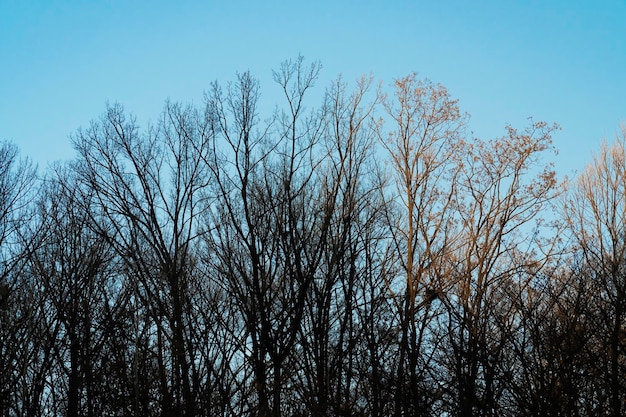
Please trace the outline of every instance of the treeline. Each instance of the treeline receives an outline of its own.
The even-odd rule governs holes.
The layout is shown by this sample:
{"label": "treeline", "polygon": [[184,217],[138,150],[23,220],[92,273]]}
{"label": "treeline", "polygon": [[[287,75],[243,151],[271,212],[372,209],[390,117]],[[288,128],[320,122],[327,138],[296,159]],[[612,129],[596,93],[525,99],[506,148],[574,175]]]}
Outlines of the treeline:
{"label": "treeline", "polygon": [[100,118],[71,136],[78,156],[72,162],[56,165],[41,177],[10,143],[0,145],[0,416],[623,416],[626,396],[626,161],[624,137],[603,148],[575,182],[559,182],[550,163],[551,135],[557,127],[531,120],[525,129],[507,128],[503,137],[488,141],[471,138],[466,129],[466,118],[445,88],[412,75],[396,80],[387,95],[366,77],[352,86],[339,80],[328,87],[321,103],[307,101],[321,67],[298,60],[283,63],[273,76],[284,97],[273,113],[261,115],[259,82],[246,72],[225,86],[212,84],[201,107],[167,102],[157,123],[144,129],[119,105],[109,106]]}

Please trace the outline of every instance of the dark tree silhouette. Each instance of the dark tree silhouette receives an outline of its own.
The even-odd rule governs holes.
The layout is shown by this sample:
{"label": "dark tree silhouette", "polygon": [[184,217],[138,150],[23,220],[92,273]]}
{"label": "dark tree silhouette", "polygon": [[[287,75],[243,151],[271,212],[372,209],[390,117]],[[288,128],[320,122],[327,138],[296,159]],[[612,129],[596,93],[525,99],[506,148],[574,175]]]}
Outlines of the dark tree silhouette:
{"label": "dark tree silhouette", "polygon": [[71,137],[78,155],[74,161],[53,165],[41,178],[13,144],[0,143],[0,417],[106,415],[169,416],[527,416],[617,416],[624,413],[626,360],[624,260],[625,254],[625,135],[603,148],[577,181],[562,189],[547,158],[556,126],[533,122],[523,131],[509,126],[504,137],[488,141],[469,138],[465,130],[467,119],[445,88],[411,74],[395,81],[389,96],[367,76],[352,85],[339,78],[313,103],[321,64],[306,64],[301,57],[284,63],[272,74],[281,100],[271,114],[260,106],[260,83],[247,71],[225,86],[213,82],[200,108],[167,102],[156,124],[143,127],[118,104],[108,106],[101,117]]}

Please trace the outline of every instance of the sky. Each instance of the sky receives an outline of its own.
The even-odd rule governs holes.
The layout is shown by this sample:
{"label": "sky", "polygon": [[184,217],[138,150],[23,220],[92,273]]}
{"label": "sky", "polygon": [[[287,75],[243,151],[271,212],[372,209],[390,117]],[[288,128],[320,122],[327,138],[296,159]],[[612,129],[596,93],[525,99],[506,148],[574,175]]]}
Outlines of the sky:
{"label": "sky", "polygon": [[528,124],[528,118],[558,123],[562,128],[553,138],[559,153],[554,161],[559,174],[573,176],[584,168],[604,138],[612,142],[626,118],[626,2],[622,0],[487,1],[321,0],[313,2],[257,0],[141,1],[0,0],[0,139],[15,142],[23,154],[43,168],[55,161],[75,158],[70,135],[102,115],[107,103],[120,103],[144,126],[158,118],[166,99],[200,105],[211,82],[226,83],[248,69],[261,83],[261,95],[270,100],[277,91],[271,75],[281,62],[302,55],[308,62],[320,61],[323,67],[317,87],[321,91],[340,75],[348,82],[368,73],[388,87],[397,78],[413,73],[445,86],[469,117],[469,132],[485,140],[503,135],[507,124],[522,128]]}

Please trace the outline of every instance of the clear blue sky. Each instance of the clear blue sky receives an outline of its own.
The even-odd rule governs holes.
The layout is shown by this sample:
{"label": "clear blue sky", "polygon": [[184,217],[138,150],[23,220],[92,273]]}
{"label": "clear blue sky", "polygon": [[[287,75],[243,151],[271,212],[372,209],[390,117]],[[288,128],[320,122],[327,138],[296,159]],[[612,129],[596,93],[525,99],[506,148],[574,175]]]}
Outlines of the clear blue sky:
{"label": "clear blue sky", "polygon": [[522,128],[528,117],[560,124],[563,129],[554,139],[560,154],[555,163],[563,174],[582,169],[603,138],[613,139],[621,122],[626,121],[626,4],[623,0],[567,1],[421,1],[379,0],[298,2],[294,1],[56,1],[0,0],[0,140],[11,140],[42,167],[54,160],[74,158],[69,135],[103,113],[106,102],[120,102],[142,122],[156,119],[166,99],[201,104],[204,89],[214,80],[225,82],[233,78],[236,72],[249,69],[261,80],[262,94],[272,96],[271,70],[282,61],[302,54],[308,60],[320,60],[324,68],[318,87],[322,89],[341,72],[348,81],[368,72],[386,84],[415,70],[420,76],[445,85],[470,117],[470,128],[476,136],[485,138],[502,135],[506,122]]}

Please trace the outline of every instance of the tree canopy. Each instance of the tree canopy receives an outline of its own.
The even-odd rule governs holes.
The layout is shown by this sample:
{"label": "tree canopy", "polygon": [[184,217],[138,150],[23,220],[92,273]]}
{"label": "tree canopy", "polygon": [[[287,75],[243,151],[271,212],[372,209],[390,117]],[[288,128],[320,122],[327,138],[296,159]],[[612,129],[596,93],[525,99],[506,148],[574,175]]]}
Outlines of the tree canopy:
{"label": "tree canopy", "polygon": [[309,100],[321,67],[300,58],[283,63],[273,76],[283,96],[269,112],[259,106],[260,85],[251,73],[243,73],[227,84],[211,83],[201,106],[167,102],[156,124],[142,127],[119,103],[108,106],[100,117],[71,135],[77,157],[69,163],[58,163],[41,176],[11,143],[0,144],[0,416],[432,416],[621,416],[626,410],[626,244],[626,130],[611,144],[606,143],[576,181],[558,180],[550,158],[555,150],[550,139],[559,126],[532,120],[522,127],[505,126],[502,138],[475,138],[467,131],[468,117],[444,87],[412,74],[395,80],[389,91],[366,76],[351,84],[340,78],[327,87],[319,104]]}

